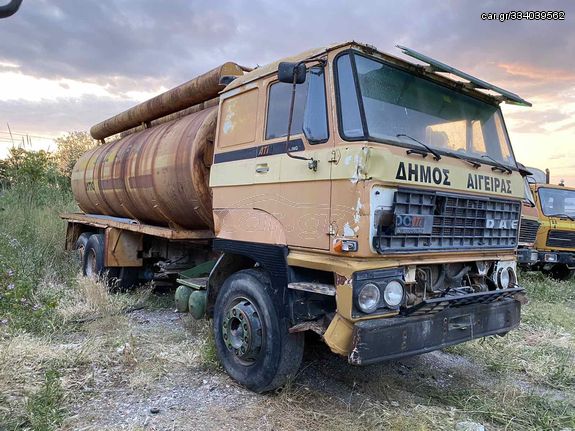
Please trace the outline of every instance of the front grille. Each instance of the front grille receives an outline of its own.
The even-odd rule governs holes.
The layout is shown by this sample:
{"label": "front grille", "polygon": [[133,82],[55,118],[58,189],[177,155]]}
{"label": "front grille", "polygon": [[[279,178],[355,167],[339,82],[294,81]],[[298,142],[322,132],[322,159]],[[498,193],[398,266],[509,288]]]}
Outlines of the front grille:
{"label": "front grille", "polygon": [[533,220],[522,218],[521,219],[519,234],[519,243],[534,243],[536,239],[537,232],[540,224],[537,220]]}
{"label": "front grille", "polygon": [[550,247],[571,248],[575,248],[575,232],[571,231],[551,230],[548,235],[547,242],[547,246]]}
{"label": "front grille", "polygon": [[[437,250],[486,249],[496,248],[511,249],[517,247],[518,225],[520,213],[520,203],[510,200],[490,198],[480,198],[472,196],[400,188],[394,195],[394,216],[396,221],[401,215],[420,215],[433,220],[431,226],[425,233],[421,231],[405,233],[395,226],[395,221],[389,226],[379,226],[373,240],[374,248],[381,253],[393,252]],[[426,225],[423,221],[419,225]]]}

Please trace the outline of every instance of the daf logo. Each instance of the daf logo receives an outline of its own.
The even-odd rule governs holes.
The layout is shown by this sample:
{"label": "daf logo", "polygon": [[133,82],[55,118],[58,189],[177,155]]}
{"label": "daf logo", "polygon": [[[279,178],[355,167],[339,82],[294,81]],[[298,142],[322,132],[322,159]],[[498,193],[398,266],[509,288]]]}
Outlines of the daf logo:
{"label": "daf logo", "polygon": [[517,229],[518,224],[518,220],[505,220],[487,219],[486,222],[486,228],[493,229]]}

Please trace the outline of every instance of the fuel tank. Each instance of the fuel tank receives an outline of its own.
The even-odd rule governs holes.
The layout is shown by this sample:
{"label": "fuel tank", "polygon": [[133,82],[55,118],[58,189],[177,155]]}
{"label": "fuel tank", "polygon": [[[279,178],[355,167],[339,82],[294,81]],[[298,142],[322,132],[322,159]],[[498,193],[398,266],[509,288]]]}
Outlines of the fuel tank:
{"label": "fuel tank", "polygon": [[174,120],[131,134],[116,141],[102,145],[84,154],[75,165],[72,175],[72,190],[79,207],[87,213],[131,218],[146,223],[176,228],[197,229],[211,229],[213,224],[212,216],[211,193],[209,186],[209,169],[212,162],[217,116],[217,107],[211,107]]}

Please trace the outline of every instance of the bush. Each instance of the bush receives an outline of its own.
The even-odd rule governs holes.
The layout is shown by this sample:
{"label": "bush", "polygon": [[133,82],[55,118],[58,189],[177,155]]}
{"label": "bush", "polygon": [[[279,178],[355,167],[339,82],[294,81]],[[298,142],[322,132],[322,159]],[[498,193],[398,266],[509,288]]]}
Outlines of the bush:
{"label": "bush", "polygon": [[15,329],[22,329],[38,332],[43,332],[58,324],[53,312],[58,300],[42,288],[54,283],[73,283],[77,270],[73,258],[64,250],[65,224],[59,217],[60,213],[73,210],[75,206],[69,189],[47,181],[34,180],[18,177],[7,190],[0,194],[0,269],[0,332]]}
{"label": "bush", "polygon": [[9,157],[1,162],[0,169],[0,181],[3,190],[17,185],[36,186],[49,186],[57,188],[69,188],[69,180],[57,170],[56,160],[52,154],[45,151],[30,151],[20,148],[10,148]]}

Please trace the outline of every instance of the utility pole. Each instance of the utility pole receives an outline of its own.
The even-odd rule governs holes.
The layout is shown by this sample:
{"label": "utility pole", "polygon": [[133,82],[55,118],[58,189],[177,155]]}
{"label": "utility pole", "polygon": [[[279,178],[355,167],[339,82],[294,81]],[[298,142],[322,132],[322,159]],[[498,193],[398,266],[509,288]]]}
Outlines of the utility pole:
{"label": "utility pole", "polygon": [[14,141],[12,133],[8,122],[7,125],[7,126],[10,136],[12,142],[12,146],[14,146]]}

